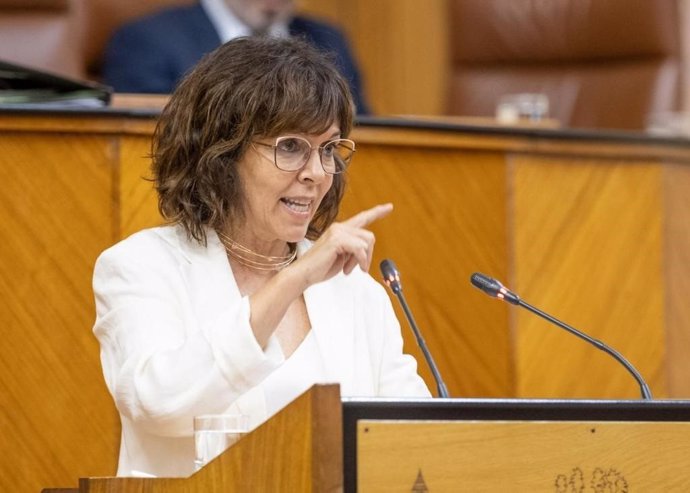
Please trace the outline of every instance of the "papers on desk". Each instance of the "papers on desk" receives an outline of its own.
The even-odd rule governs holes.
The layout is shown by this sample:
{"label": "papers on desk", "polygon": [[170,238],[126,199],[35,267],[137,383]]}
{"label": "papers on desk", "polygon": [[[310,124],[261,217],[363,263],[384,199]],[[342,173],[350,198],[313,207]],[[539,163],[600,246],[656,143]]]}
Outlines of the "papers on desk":
{"label": "papers on desk", "polygon": [[97,83],[72,79],[62,76],[7,62],[0,61],[0,107],[31,108],[53,108],[98,107],[108,106],[113,91],[108,87]]}

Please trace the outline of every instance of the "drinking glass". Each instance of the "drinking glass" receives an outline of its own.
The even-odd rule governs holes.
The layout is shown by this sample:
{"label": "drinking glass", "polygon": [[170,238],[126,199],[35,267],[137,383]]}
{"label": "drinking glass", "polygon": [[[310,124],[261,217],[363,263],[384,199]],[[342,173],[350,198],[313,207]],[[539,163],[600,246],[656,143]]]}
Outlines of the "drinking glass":
{"label": "drinking glass", "polygon": [[525,121],[538,122],[548,117],[549,113],[549,99],[545,94],[535,93],[521,93],[517,94],[507,94],[500,97],[496,109],[496,117],[499,122],[505,124],[514,124],[520,121]]}
{"label": "drinking glass", "polygon": [[249,417],[241,414],[223,414],[221,415],[207,415],[195,416],[194,421],[195,455],[195,469],[197,471],[228,448],[238,440],[242,435],[248,431]]}

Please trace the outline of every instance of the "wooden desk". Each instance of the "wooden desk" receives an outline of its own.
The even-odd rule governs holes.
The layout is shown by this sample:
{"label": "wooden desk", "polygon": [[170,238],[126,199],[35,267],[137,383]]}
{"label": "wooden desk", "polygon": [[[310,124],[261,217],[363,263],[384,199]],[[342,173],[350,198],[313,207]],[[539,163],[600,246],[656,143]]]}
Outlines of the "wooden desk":
{"label": "wooden desk", "polygon": [[[617,348],[643,373],[656,397],[690,396],[688,347],[690,308],[684,298],[690,280],[690,145],[687,141],[654,139],[640,135],[595,133],[557,129],[484,127],[432,121],[384,120],[363,118],[352,136],[359,144],[343,209],[344,217],[379,202],[394,201],[395,213],[372,227],[377,235],[375,278],[381,258],[392,258],[400,268],[406,296],[453,396],[479,397],[636,398],[639,390],[630,375],[606,355],[539,319],[484,295],[469,285],[469,275],[478,270],[501,280],[529,302]],[[117,416],[102,379],[97,342],[90,331],[95,317],[90,274],[100,251],[136,230],[159,222],[152,186],[147,180],[149,143],[156,113],[140,109],[77,113],[0,112],[0,217],[5,233],[0,246],[1,322],[5,336],[0,351],[3,438],[0,489],[21,485],[34,492],[44,485],[69,486],[71,478],[114,474],[119,437]],[[399,310],[407,350],[417,357],[421,372],[434,389],[427,367]]]}

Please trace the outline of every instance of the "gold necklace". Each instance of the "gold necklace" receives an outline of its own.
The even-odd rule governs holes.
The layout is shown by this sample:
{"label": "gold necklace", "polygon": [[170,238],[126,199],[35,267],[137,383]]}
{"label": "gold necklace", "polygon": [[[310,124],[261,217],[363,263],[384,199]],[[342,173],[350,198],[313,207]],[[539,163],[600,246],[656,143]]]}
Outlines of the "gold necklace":
{"label": "gold necklace", "polygon": [[290,244],[291,252],[285,256],[268,256],[257,253],[240,244],[221,232],[216,232],[228,255],[241,264],[252,269],[263,271],[274,271],[281,270],[293,262],[297,254],[296,246]]}

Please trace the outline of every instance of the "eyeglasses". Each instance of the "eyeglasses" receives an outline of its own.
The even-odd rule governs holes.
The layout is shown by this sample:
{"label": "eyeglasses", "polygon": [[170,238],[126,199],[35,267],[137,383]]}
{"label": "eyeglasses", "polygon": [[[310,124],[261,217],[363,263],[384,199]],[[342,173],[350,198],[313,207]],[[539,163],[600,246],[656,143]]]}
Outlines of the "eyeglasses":
{"label": "eyeglasses", "polygon": [[288,172],[294,172],[303,168],[309,160],[312,151],[318,150],[321,164],[325,174],[338,174],[344,172],[350,164],[355,151],[355,142],[348,139],[334,139],[314,148],[306,138],[295,136],[283,136],[276,139],[275,144],[269,144],[255,141],[251,143],[274,149],[274,155],[273,162],[278,169]]}

